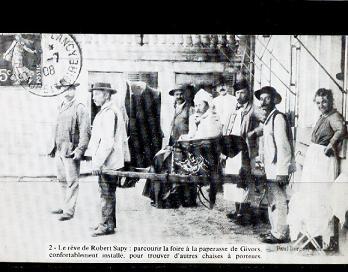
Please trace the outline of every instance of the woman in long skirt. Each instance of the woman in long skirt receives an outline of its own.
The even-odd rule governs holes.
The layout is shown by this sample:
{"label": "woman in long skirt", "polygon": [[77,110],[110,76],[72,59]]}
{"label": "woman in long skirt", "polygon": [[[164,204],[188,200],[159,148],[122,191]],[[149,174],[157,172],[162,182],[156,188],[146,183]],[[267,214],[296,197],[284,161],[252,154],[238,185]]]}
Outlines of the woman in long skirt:
{"label": "woman in long skirt", "polygon": [[320,236],[327,247],[333,234],[332,219],[333,215],[331,207],[330,193],[332,185],[338,175],[339,167],[338,153],[343,139],[347,133],[344,120],[341,114],[333,107],[334,103],[332,90],[322,88],[316,92],[314,100],[321,114],[313,129],[311,139],[311,143],[307,150],[306,156],[304,161],[301,179],[294,187],[294,193],[290,200],[289,207],[288,221],[290,229],[290,236],[292,241],[297,240],[300,233],[305,234],[309,234],[313,237]]}

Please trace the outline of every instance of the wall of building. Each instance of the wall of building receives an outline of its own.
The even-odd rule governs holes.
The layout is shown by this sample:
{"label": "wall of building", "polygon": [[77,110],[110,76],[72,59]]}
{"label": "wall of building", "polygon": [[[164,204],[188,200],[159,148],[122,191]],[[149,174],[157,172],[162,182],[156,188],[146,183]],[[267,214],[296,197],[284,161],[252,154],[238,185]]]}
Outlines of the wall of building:
{"label": "wall of building", "polygon": [[[333,90],[335,105],[338,111],[343,112],[344,97],[338,87],[315,61],[298,41],[294,36],[284,35],[274,35],[270,37],[263,37],[259,35],[256,39],[255,44],[255,51],[258,56],[255,57],[255,66],[254,89],[262,87],[260,86],[270,85],[276,88],[284,99],[278,108],[286,112],[294,111],[297,117],[295,124],[295,129],[297,160],[301,169],[305,153],[310,140],[312,128],[319,115],[319,113],[313,101],[315,92],[320,88],[328,88]],[[336,74],[341,72],[342,36],[297,36],[301,41],[312,53],[319,61],[332,77],[343,87],[343,81],[336,79]],[[346,165],[348,160],[343,160],[342,165]],[[297,172],[297,177],[300,177],[301,170]],[[274,72],[271,73],[269,68]],[[291,94],[292,91],[295,95]]]}
{"label": "wall of building", "polygon": [[[83,61],[81,72],[77,81],[81,84],[77,89],[77,98],[90,108],[91,96],[89,91],[89,72],[112,72],[124,74],[128,72],[158,72],[158,88],[161,92],[162,105],[161,118],[161,124],[164,133],[168,139],[170,120],[173,109],[173,98],[168,95],[168,91],[175,86],[175,73],[202,73],[223,72],[230,64],[226,61],[205,59],[206,54],[194,54],[193,49],[189,47],[183,54],[182,48],[178,51],[168,50],[168,46],[176,47],[174,43],[166,46],[163,42],[163,37],[157,39],[157,45],[152,45],[151,41],[147,41],[147,47],[141,49],[137,43],[138,35],[123,37],[112,35],[74,35],[81,48]],[[20,86],[18,87],[0,87],[0,114],[1,118],[0,135],[0,176],[43,176],[55,174],[54,160],[47,157],[52,138],[57,106],[61,101],[62,97],[39,97]],[[124,90],[126,78],[121,76],[117,88]],[[82,167],[82,172],[88,171],[89,166],[85,163]],[[187,46],[193,46],[192,39],[190,45],[190,39]],[[123,43],[118,42],[121,38]],[[187,42],[176,39],[182,42]]]}

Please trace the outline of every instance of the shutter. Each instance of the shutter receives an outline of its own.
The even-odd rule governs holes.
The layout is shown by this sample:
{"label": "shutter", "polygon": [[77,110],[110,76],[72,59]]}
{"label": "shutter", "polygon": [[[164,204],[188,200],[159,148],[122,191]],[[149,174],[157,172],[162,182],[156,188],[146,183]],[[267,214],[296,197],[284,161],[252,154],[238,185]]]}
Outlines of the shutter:
{"label": "shutter", "polygon": [[157,89],[158,87],[158,73],[156,72],[129,72],[131,73],[127,73],[127,79],[132,82],[144,82],[150,87]]}

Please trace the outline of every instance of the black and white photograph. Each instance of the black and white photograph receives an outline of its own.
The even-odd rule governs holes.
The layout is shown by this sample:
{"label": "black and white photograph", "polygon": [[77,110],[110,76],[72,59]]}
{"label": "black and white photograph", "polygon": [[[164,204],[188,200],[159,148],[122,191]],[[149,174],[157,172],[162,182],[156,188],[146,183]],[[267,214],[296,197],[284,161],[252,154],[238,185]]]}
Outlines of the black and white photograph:
{"label": "black and white photograph", "polygon": [[275,264],[346,264],[348,255],[348,85],[348,36],[342,35],[164,34],[0,33],[0,219],[0,262],[81,263],[198,263],[232,264],[236,263]]}

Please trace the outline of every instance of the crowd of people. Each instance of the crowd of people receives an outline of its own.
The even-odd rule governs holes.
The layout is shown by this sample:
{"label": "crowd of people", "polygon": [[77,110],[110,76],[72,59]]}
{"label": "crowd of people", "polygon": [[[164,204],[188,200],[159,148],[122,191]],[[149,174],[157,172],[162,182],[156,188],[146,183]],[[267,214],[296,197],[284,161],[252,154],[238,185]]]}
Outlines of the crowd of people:
{"label": "crowd of people", "polygon": [[[263,180],[268,206],[268,217],[270,224],[270,231],[259,236],[262,242],[271,244],[286,243],[297,239],[307,218],[322,212],[318,209],[329,186],[339,175],[339,156],[343,141],[347,136],[347,131],[343,117],[334,107],[332,90],[320,88],[315,94],[314,101],[322,114],[313,129],[311,143],[308,148],[298,189],[290,198],[287,189],[292,175],[296,170],[292,130],[287,115],[279,111],[276,106],[282,101],[282,97],[274,87],[266,86],[253,92],[246,78],[233,83],[233,96],[229,91],[229,78],[223,75],[206,89],[203,85],[198,91],[190,84],[179,85],[168,92],[174,99],[174,113],[171,124],[169,143],[155,155],[150,170],[157,173],[167,172],[173,166],[172,153],[176,144],[185,141],[214,138],[229,135],[236,135],[244,139],[247,145],[250,165],[250,173],[247,177],[247,182],[223,185],[224,199],[235,206],[227,213],[227,217],[237,224],[244,226],[256,222],[252,204],[253,195],[257,193],[255,180]],[[102,169],[122,169],[131,159],[128,143],[126,123],[121,112],[110,100],[112,95],[117,92],[107,83],[95,83],[91,89],[93,101],[100,109],[93,121],[93,129],[91,130],[87,111],[84,105],[77,102],[75,98],[75,85],[59,86],[67,89],[64,93],[64,102],[60,105],[55,135],[54,147],[50,155],[57,158],[57,179],[61,182],[65,197],[60,208],[52,212],[60,215],[59,220],[68,220],[73,218],[78,192],[78,180],[81,160],[87,157],[92,160],[92,173],[98,176],[100,191],[102,221],[99,225],[92,228],[92,235],[97,236],[115,233],[116,224],[116,197],[117,177],[105,174]],[[162,208],[195,207],[197,203],[197,189],[194,184],[184,184],[164,183],[147,180],[142,194],[151,198],[153,207]],[[222,173],[239,175],[244,162],[239,155],[231,157],[221,154],[219,160]],[[331,247],[332,228],[325,228],[327,236],[322,231],[315,234],[323,237],[323,246]],[[213,99],[211,89],[217,90],[218,96]],[[317,184],[315,191],[311,185],[314,180]],[[255,104],[254,98],[260,102]]]}

